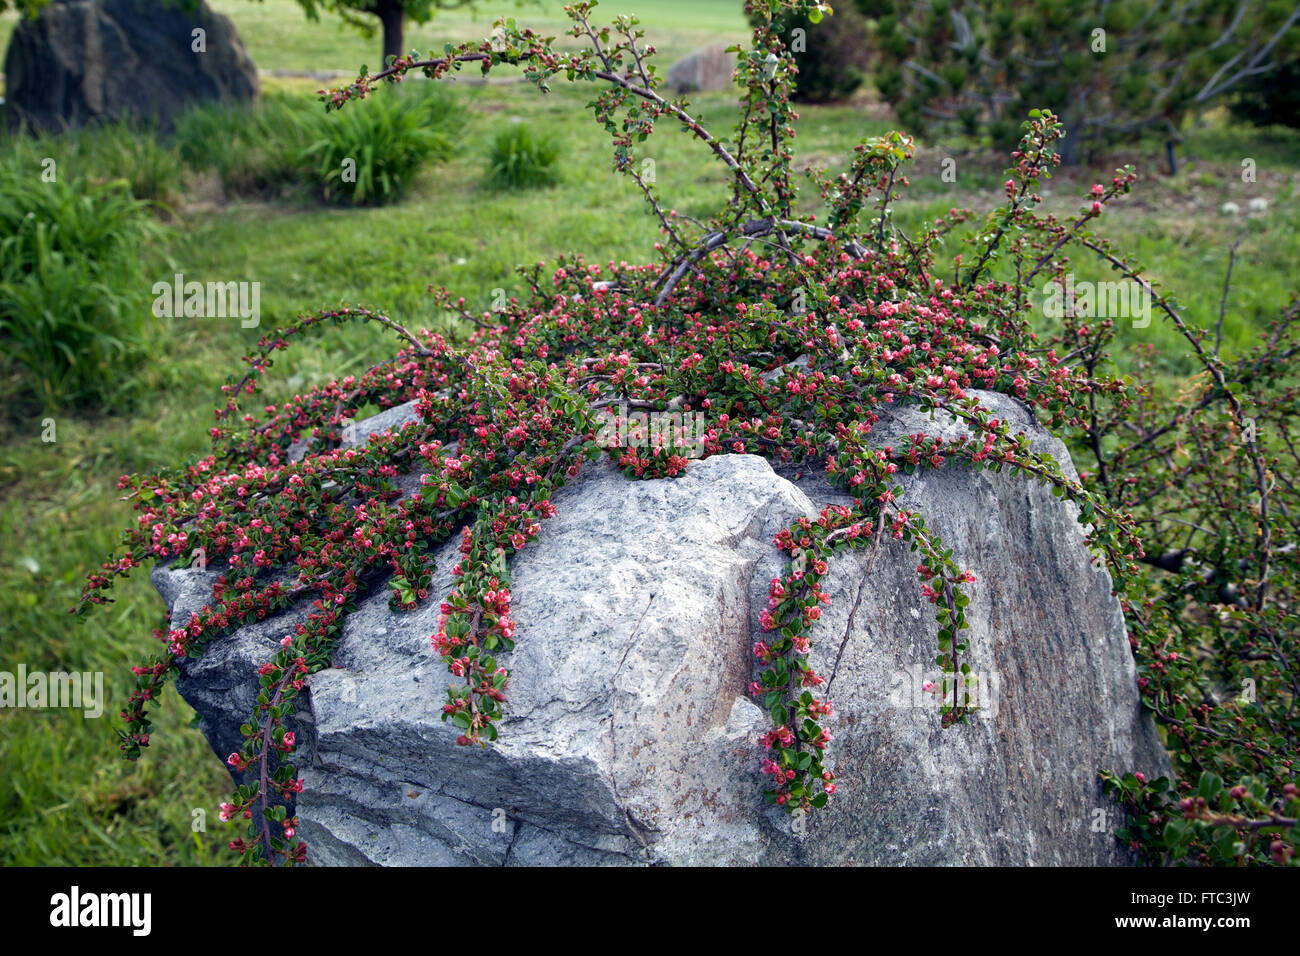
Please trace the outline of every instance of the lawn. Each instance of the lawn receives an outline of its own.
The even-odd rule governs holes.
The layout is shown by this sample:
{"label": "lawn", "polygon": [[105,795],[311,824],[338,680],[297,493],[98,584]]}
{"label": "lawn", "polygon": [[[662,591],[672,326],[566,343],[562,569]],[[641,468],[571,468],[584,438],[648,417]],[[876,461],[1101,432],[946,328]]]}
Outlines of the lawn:
{"label": "lawn", "polygon": [[[129,668],[148,648],[163,605],[141,573],[117,592],[117,604],[80,625],[67,615],[87,572],[105,559],[132,513],[115,499],[119,474],[171,464],[202,450],[219,386],[258,336],[300,312],[347,302],[379,307],[410,325],[454,328],[428,301],[427,284],[447,285],[477,309],[488,309],[494,290],[519,288],[513,267],[580,251],[590,261],[648,261],[658,232],[633,184],[611,171],[604,135],[584,109],[592,91],[559,86],[547,96],[510,80],[455,85],[462,120],[451,158],[424,170],[411,197],[391,207],[330,209],[309,201],[253,201],[221,195],[200,178],[187,182],[150,260],[154,275],[261,282],[262,327],[244,330],[236,320],[158,319],[158,358],[139,370],[113,406],[56,415],[57,442],[42,442],[44,412],[23,406],[0,417],[0,669],[103,671],[110,699],[100,720],[59,710],[0,712],[0,864],[201,864],[226,862],[226,828],[215,816],[229,779],[174,694],[162,709],[150,753],[136,765],[116,759],[112,730],[128,689]],[[1119,159],[1136,163],[1142,176],[1127,213],[1108,216],[1098,228],[1140,258],[1201,324],[1217,319],[1228,248],[1240,240],[1225,331],[1225,350],[1241,349],[1288,297],[1299,258],[1300,139],[1293,133],[1251,131],[1215,115],[1189,134],[1178,178],[1162,175],[1160,143],[1136,143]],[[291,0],[223,0],[214,6],[235,21],[269,89],[309,98],[322,81],[299,73],[347,75],[363,63],[378,65],[377,44],[327,19],[311,24]],[[961,204],[986,209],[998,199],[1003,159],[959,144],[919,149],[909,197],[899,204],[897,220],[906,225]],[[622,7],[610,0],[599,13],[638,12],[667,65],[676,56],[710,41],[743,39],[746,29],[738,1],[640,0]],[[666,124],[647,145],[661,195],[680,212],[707,217],[725,197],[722,176],[698,145]],[[561,183],[547,189],[505,194],[484,186],[488,147],[500,129],[515,122],[549,132],[561,147]],[[332,332],[277,363],[276,391],[284,392],[364,368],[388,355],[392,342],[364,329]],[[892,128],[884,108],[866,96],[848,106],[801,108],[801,163],[833,166],[848,159],[854,142]],[[409,30],[408,47],[430,47],[487,33],[492,16],[449,13]],[[1046,204],[1063,214],[1076,210],[1088,185],[1110,174],[1104,169],[1064,171],[1048,185]],[[564,29],[559,2],[503,10],[551,34]],[[697,113],[722,130],[732,125],[732,100],[722,93],[694,97]],[[1158,317],[1149,328],[1122,330],[1116,349],[1174,342]],[[1246,185],[1237,173],[1246,157],[1257,160],[1260,181]],[[945,157],[957,159],[957,182],[945,183],[939,174]],[[1079,278],[1108,278],[1107,269],[1079,262]],[[1251,197],[1269,200],[1267,212],[1246,213]],[[7,44],[13,18],[0,16],[0,44]],[[192,829],[196,809],[207,812],[206,830]],[[1229,199],[1243,209],[1237,216],[1220,212]]]}

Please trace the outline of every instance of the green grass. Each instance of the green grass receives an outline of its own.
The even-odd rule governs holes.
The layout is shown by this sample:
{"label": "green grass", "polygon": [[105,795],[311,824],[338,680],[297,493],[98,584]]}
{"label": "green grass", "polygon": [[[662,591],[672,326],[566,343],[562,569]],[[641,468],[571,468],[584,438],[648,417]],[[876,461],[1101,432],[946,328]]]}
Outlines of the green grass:
{"label": "green grass", "polygon": [[[376,70],[381,64],[379,36],[367,39],[360,32],[324,15],[318,23],[310,23],[293,0],[217,0],[212,7],[235,20],[250,54],[259,67],[290,71],[356,71],[363,63]],[[695,48],[720,38],[744,40],[749,32],[742,11],[743,3],[726,0],[634,0],[619,5],[607,0],[596,11],[598,18],[626,14],[637,14],[666,62]],[[491,23],[499,16],[509,16],[547,36],[563,37],[571,25],[559,0],[537,0],[516,4],[501,0],[479,4],[481,12],[442,11],[425,24],[406,24],[405,47],[423,52],[440,51],[444,43],[477,40],[491,33]]]}
{"label": "green grass", "polygon": [[[199,734],[188,728],[189,712],[174,696],[164,703],[157,726],[156,752],[136,766],[116,758],[113,731],[115,716],[129,694],[130,668],[148,645],[160,604],[143,574],[120,592],[113,612],[80,627],[66,612],[79,591],[83,563],[112,547],[122,515],[110,475],[124,467],[140,467],[182,453],[185,440],[169,438],[160,422],[187,423],[189,436],[200,428],[200,415],[171,408],[164,396],[150,411],[159,417],[115,421],[111,426],[59,417],[55,443],[42,443],[36,421],[5,434],[0,469],[6,497],[0,508],[0,533],[7,545],[0,567],[4,582],[0,667],[13,673],[21,662],[30,670],[102,671],[107,699],[104,716],[93,720],[74,710],[0,710],[0,859],[7,865],[55,865],[191,864],[211,862],[222,843],[214,799],[224,782],[222,767]],[[190,833],[191,810],[206,808],[208,833]]]}
{"label": "green grass", "polygon": [[[118,475],[176,462],[206,447],[204,430],[226,375],[261,334],[301,312],[346,303],[373,305],[416,327],[455,328],[429,301],[427,284],[447,285],[476,309],[490,309],[494,289],[520,290],[513,267],[580,251],[589,262],[650,260],[659,233],[634,184],[611,171],[606,137],[584,108],[592,89],[557,86],[547,97],[519,82],[460,82],[453,87],[463,122],[446,161],[423,169],[403,202],[378,208],[331,208],[299,195],[275,202],[221,194],[207,177],[192,175],[180,185],[162,246],[149,260],[151,282],[181,271],[190,279],[261,282],[262,324],[253,330],[221,319],[150,319],[159,357],[134,372],[136,407],[57,419],[57,443],[42,443],[40,413],[10,406],[0,422],[0,668],[103,670],[109,690],[109,713],[96,721],[60,711],[0,710],[0,863],[187,864],[229,861],[227,827],[215,818],[229,779],[174,695],[162,710],[151,750],[137,765],[118,760],[111,737],[132,665],[147,649],[162,605],[141,573],[117,593],[118,603],[79,624],[67,615],[86,572],[105,559],[132,512],[115,500]],[[1287,299],[1299,260],[1300,137],[1291,131],[1252,131],[1216,119],[1188,137],[1188,167],[1176,181],[1163,176],[1160,143],[1138,143],[1119,160],[1138,162],[1142,177],[1126,212],[1107,213],[1099,230],[1141,258],[1164,287],[1175,290],[1194,321],[1214,325],[1228,246],[1241,237],[1224,348],[1235,351]],[[233,17],[263,72],[265,88],[309,100],[320,80],[271,75],[270,71],[351,71],[364,62],[376,67],[378,40],[367,40],[327,19],[311,25],[290,0],[219,0],[217,9]],[[921,149],[896,219],[905,225],[957,205],[985,209],[998,198],[1006,160],[953,142]],[[740,39],[746,33],[739,3],[660,0],[622,4],[609,0],[598,13],[639,12],[662,53],[659,63],[715,39]],[[708,217],[726,198],[724,176],[699,146],[665,122],[643,151],[655,164],[658,191],[670,205],[691,216]],[[272,395],[365,368],[391,353],[392,340],[367,327],[322,334],[276,361]],[[549,189],[503,192],[488,187],[486,158],[496,137],[515,120],[550,133],[558,147],[559,182]],[[842,107],[801,107],[799,161],[839,168],[857,141],[893,127],[880,109],[861,102]],[[418,47],[485,34],[492,17],[445,14],[411,32],[407,45]],[[1049,183],[1044,199],[1057,213],[1070,214],[1102,171],[1064,171]],[[711,93],[692,98],[697,112],[720,132],[733,125],[732,97]],[[1171,349],[1175,337],[1157,316],[1149,329],[1121,329],[1116,353],[1150,342]],[[539,8],[499,8],[550,33],[561,33],[558,2]],[[1262,177],[1250,187],[1239,180],[1240,158],[1255,157]],[[1107,270],[1075,257],[1078,278],[1108,278]],[[1267,215],[1246,216],[1245,201],[1254,195],[1271,199]],[[208,832],[190,832],[191,809],[206,808]],[[945,183],[939,175],[944,157],[957,159],[957,182]],[[1227,198],[1244,206],[1236,219],[1218,213]],[[6,43],[12,16],[0,18],[0,43]]]}

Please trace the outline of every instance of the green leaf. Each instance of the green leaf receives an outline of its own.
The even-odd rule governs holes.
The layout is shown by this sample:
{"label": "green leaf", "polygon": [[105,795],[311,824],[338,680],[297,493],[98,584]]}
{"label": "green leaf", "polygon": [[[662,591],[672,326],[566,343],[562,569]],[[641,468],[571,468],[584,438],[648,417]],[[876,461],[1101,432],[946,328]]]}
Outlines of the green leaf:
{"label": "green leaf", "polygon": [[1209,801],[1223,789],[1223,780],[1211,771],[1205,771],[1199,779],[1197,792],[1198,796],[1204,797]]}

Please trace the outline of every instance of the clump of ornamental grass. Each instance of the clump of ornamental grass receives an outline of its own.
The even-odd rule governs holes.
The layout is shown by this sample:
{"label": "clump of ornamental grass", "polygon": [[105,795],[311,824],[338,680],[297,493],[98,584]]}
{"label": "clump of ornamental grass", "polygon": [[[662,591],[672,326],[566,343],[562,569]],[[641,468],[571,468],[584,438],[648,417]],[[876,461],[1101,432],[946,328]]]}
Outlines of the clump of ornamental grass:
{"label": "clump of ornamental grass", "polygon": [[552,138],[521,123],[509,125],[498,133],[493,142],[489,155],[487,183],[496,189],[515,190],[543,187],[554,184],[559,178],[555,164],[560,151]]}
{"label": "clump of ornamental grass", "polygon": [[36,154],[20,149],[9,160],[0,162],[0,345],[6,371],[14,370],[18,396],[48,410],[59,408],[101,409],[128,393],[131,373],[150,352],[144,329],[148,303],[143,257],[160,232],[147,203],[135,197],[125,179],[99,183],[80,177],[42,182]]}
{"label": "clump of ornamental grass", "polygon": [[[207,607],[156,629],[160,650],[137,669],[138,689],[125,709],[120,748],[133,759],[149,744],[150,708],[180,665],[238,626],[299,606],[308,612],[259,670],[260,694],[228,763],[242,781],[221,814],[248,823],[231,845],[246,862],[301,863],[308,849],[297,835],[295,706],[309,676],[330,663],[345,619],[364,594],[387,593],[394,614],[431,598],[432,550],[448,539],[460,541],[455,583],[430,640],[452,676],[441,707],[463,746],[491,746],[508,705],[514,645],[510,559],[536,541],[558,489],[601,455],[611,455],[632,479],[670,479],[690,466],[680,446],[604,448],[598,438],[612,407],[705,415],[702,455],[749,454],[821,468],[852,502],[794,522],[772,541],[790,560],[770,586],[749,692],[771,719],[755,746],[755,796],[799,816],[824,808],[837,792],[825,681],[809,664],[829,564],[847,549],[876,549],[883,537],[906,541],[916,555],[918,586],[934,607],[932,647],[943,673],[941,723],[959,733],[974,709],[957,676],[968,671],[965,607],[978,598],[978,568],[962,568],[922,514],[903,503],[899,476],[945,467],[1004,470],[1047,485],[1077,506],[1083,534],[1123,600],[1147,704],[1168,729],[1181,777],[1153,783],[1105,767],[1122,801],[1146,817],[1118,836],[1154,856],[1245,862],[1291,861],[1297,833],[1291,754],[1300,735],[1294,712],[1296,550],[1295,460],[1286,427],[1295,410],[1293,304],[1253,355],[1223,361],[1127,260],[1091,231],[1094,221],[1134,185],[1130,168],[1094,186],[1069,220],[1038,215],[1038,185],[1057,163],[1061,124],[1050,111],[1031,111],[1007,175],[1004,203],[982,217],[958,209],[908,236],[890,220],[912,153],[911,139],[897,132],[860,144],[842,174],[812,173],[817,218],[796,204],[789,56],[770,16],[826,10],[804,0],[769,4],[737,62],[743,93],[735,135],[721,138],[697,120],[685,99],[664,99],[633,17],[596,29],[586,3],[568,9],[585,49],[574,52],[504,20],[491,41],[466,44],[424,61],[407,55],[322,98],[337,110],[416,69],[435,80],[466,67],[518,66],[544,93],[555,75],[596,86],[593,113],[612,138],[613,166],[641,188],[664,234],[656,264],[588,263],[579,255],[522,271],[528,293],[504,311],[475,317],[446,289],[435,299],[478,326],[461,344],[360,307],[320,311],[262,339],[216,412],[209,454],[182,467],[120,481],[138,513],[121,553],[89,578],[81,608],[106,601],[113,579],[149,561],[191,562],[199,552],[220,572]],[[1110,373],[1113,324],[1067,318],[1040,338],[1028,300],[1034,285],[1064,275],[1066,247],[1099,255],[1148,290],[1205,370],[1177,403]],[[359,320],[379,323],[402,343],[393,360],[273,405],[252,401],[279,353],[310,328]],[[707,223],[675,215],[639,173],[639,146],[662,121],[700,140],[728,173],[729,191]],[[1084,467],[1077,481],[979,402],[976,389],[1012,395],[1069,442]],[[871,427],[889,406],[946,412],[969,426],[964,438],[919,434],[883,447]],[[420,420],[361,447],[343,447],[343,431],[363,410],[415,401]],[[1257,682],[1257,714],[1209,692],[1248,670]],[[1221,793],[1189,778],[1208,769],[1246,782]],[[1179,485],[1157,501],[1149,483],[1173,459]],[[1191,437],[1210,444],[1192,458],[1172,456]],[[398,478],[420,472],[420,492],[403,497]],[[290,461],[289,446],[305,440],[306,455]]]}
{"label": "clump of ornamental grass", "polygon": [[333,115],[310,110],[310,103],[285,95],[272,95],[255,105],[217,103],[195,106],[177,121],[177,140],[182,158],[194,169],[212,170],[229,193],[246,196],[290,194],[313,195],[326,202],[345,205],[380,205],[394,203],[408,194],[421,170],[428,164],[445,159],[452,149],[451,132],[457,122],[453,99],[446,91],[423,84],[414,84],[374,104],[378,108]]}

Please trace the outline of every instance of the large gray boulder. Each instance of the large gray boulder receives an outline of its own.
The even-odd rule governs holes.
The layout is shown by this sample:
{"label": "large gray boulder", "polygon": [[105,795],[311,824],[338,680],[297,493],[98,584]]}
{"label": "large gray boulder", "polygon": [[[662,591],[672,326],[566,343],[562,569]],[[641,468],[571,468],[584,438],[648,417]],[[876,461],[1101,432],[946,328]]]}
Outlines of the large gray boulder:
{"label": "large gray boulder", "polygon": [[258,95],[258,74],[230,19],[211,10],[204,0],[166,5],[159,0],[54,0],[33,19],[20,20],[13,33],[5,60],[7,115],[11,128],[26,124],[30,129],[55,132],[97,121],[127,119],[157,121],[164,129],[191,103],[203,101],[248,101]]}
{"label": "large gray boulder", "polygon": [[[299,828],[317,864],[959,864],[1106,865],[1132,862],[1111,834],[1121,819],[1098,785],[1099,768],[1170,773],[1153,723],[1141,712],[1124,622],[1107,573],[1093,566],[1072,506],[1022,477],[948,467],[905,481],[906,497],[977,575],[969,608],[972,662],[986,709],[968,725],[941,730],[935,699],[920,684],[937,677],[934,608],[920,595],[914,556],[900,541],[886,540],[868,574],[866,552],[838,558],[824,584],[835,599],[814,629],[813,665],[830,680],[832,751],[840,792],[801,825],[763,802],[759,736],[768,726],[767,716],[745,696],[770,579],[782,573],[781,555],[770,542],[779,529],[842,498],[819,477],[780,476],[756,456],[728,455],[695,462],[675,480],[628,481],[611,465],[593,466],[553,498],[560,512],[512,565],[517,647],[508,660],[513,674],[499,742],[487,749],[456,747],[457,730],[439,718],[449,676],[429,645],[456,558],[454,542],[441,549],[432,597],[415,612],[393,615],[384,592],[370,595],[348,622],[334,668],[315,674],[298,725],[306,742]],[[202,728],[222,758],[234,748],[253,698],[256,668],[294,621],[288,617],[243,628],[186,665],[178,690],[200,711]],[[178,621],[207,602],[213,570],[156,570],[154,577]],[[985,393],[982,400],[1071,470],[1065,450],[1012,399]],[[917,431],[954,433],[961,425],[902,408],[872,430],[881,444]],[[358,429],[362,436],[412,417],[407,408]]]}

